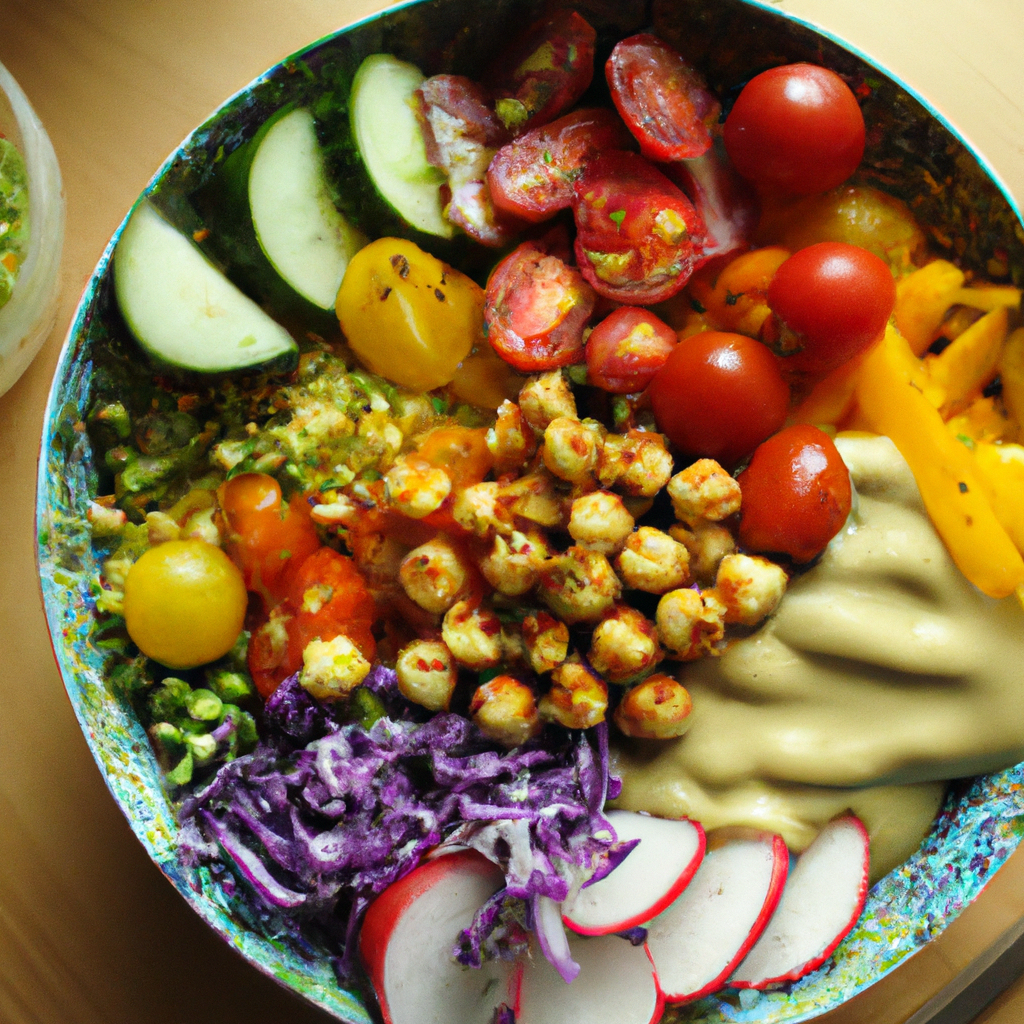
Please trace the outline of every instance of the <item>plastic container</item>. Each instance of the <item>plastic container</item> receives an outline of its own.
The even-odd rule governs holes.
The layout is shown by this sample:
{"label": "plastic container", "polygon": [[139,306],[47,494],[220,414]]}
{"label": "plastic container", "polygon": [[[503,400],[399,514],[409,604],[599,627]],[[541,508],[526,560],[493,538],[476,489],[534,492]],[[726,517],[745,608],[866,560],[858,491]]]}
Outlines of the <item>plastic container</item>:
{"label": "plastic container", "polygon": [[29,192],[29,240],[27,256],[19,271],[11,298],[0,310],[0,395],[8,391],[24,372],[43,344],[56,320],[65,219],[65,205],[60,171],[50,139],[24,93],[8,70],[0,63],[0,131],[16,145],[25,160]]}

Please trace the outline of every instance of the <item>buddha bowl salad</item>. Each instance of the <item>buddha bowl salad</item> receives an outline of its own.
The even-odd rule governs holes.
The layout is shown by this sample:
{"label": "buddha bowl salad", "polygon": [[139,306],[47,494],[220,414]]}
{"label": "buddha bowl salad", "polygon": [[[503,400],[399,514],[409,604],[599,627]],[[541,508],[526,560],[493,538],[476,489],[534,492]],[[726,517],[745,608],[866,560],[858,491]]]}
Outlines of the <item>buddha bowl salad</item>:
{"label": "buddha bowl salad", "polygon": [[[822,570],[865,506],[842,454],[881,434],[931,537],[965,592],[1019,627],[1024,565],[1024,333],[1008,265],[989,264],[990,284],[934,253],[910,206],[857,178],[867,135],[858,97],[840,75],[811,63],[775,66],[720,96],[668,41],[646,32],[603,46],[578,12],[545,17],[493,56],[486,77],[430,76],[385,51],[367,56],[344,84],[281,107],[250,137],[222,151],[185,212],[154,192],[134,208],[112,257],[116,301],[132,341],[96,354],[86,428],[100,468],[89,520],[103,570],[95,591],[99,639],[146,727],[179,816],[182,862],[208,866],[268,935],[295,934],[333,960],[344,983],[367,978],[385,1022],[655,1022],[665,1009],[725,987],[763,989],[793,982],[826,961],[860,915],[882,828],[850,797],[797,832],[693,798],[677,813],[626,793],[614,767],[682,750],[718,706],[696,682],[754,649],[795,590]],[[899,849],[905,859],[927,830],[955,760],[906,757],[922,821]],[[955,751],[978,772],[1013,763],[1024,736],[991,752]],[[793,776],[793,784],[855,787],[874,779]]]}

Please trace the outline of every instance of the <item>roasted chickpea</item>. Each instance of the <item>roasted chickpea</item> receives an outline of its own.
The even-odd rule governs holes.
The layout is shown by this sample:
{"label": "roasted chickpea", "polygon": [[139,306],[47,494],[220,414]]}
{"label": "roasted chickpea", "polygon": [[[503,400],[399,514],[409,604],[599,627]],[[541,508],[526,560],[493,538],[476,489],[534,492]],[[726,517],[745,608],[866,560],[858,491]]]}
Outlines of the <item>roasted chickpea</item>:
{"label": "roasted chickpea", "polygon": [[681,660],[692,660],[707,654],[717,653],[714,645],[724,637],[725,607],[714,592],[710,590],[702,593],[690,588],[682,588],[667,593],[660,600],[656,614],[657,631],[661,642]]}
{"label": "roasted chickpea", "polygon": [[519,392],[518,403],[523,416],[530,427],[539,433],[543,433],[551,421],[558,417],[578,418],[575,400],[570,386],[557,369],[531,379]]}
{"label": "roasted chickpea", "polygon": [[676,679],[661,673],[656,673],[629,690],[614,712],[613,719],[618,728],[628,736],[646,739],[669,739],[683,735],[688,730],[693,705],[689,692]]}
{"label": "roasted chickpea", "polygon": [[725,618],[726,623],[740,623],[746,625],[755,625],[774,611],[783,597],[789,577],[783,568],[763,557],[740,554],[731,554],[723,557],[718,570],[715,591],[726,609]]}
{"label": "roasted chickpea", "polygon": [[400,692],[409,700],[433,712],[448,710],[450,699],[457,681],[457,667],[451,653],[445,644],[439,641],[418,640],[404,647],[399,653],[396,663],[397,684]]}
{"label": "roasted chickpea", "polygon": [[517,747],[537,735],[542,727],[534,695],[529,686],[509,675],[499,675],[477,688],[471,700],[470,711],[473,720],[483,733],[491,739],[509,748]]}
{"label": "roasted chickpea", "polygon": [[550,422],[544,432],[543,461],[548,470],[556,476],[571,483],[582,483],[588,480],[596,467],[598,451],[601,440],[600,434],[575,418],[557,417]]}
{"label": "roasted chickpea", "polygon": [[569,631],[567,626],[546,612],[541,611],[536,616],[530,615],[524,618],[522,625],[522,635],[532,670],[538,674],[551,671],[565,661],[568,653]]}
{"label": "roasted chickpea", "polygon": [[720,522],[740,509],[741,495],[739,484],[719,463],[711,459],[700,459],[670,479],[667,487],[677,519],[686,522],[699,518]]}
{"label": "roasted chickpea", "polygon": [[653,527],[642,526],[629,536],[615,562],[616,571],[626,587],[656,594],[661,594],[685,585],[689,578],[689,554],[685,546],[667,534]]}
{"label": "roasted chickpea", "polygon": [[442,625],[442,639],[458,663],[467,668],[479,671],[497,666],[502,660],[503,650],[500,621],[491,609],[467,600],[456,602],[446,613]]}
{"label": "roasted chickpea", "polygon": [[605,720],[608,703],[608,687],[603,679],[574,656],[574,660],[563,662],[552,674],[552,687],[540,701],[539,710],[541,717],[570,729],[587,729]]}
{"label": "roasted chickpea", "polygon": [[568,624],[598,621],[606,611],[610,609],[621,593],[621,585],[605,555],[575,546],[547,561],[541,569],[538,587],[538,595],[558,617]]}
{"label": "roasted chickpea", "polygon": [[591,646],[587,657],[594,669],[611,683],[623,683],[656,665],[663,657],[658,641],[655,625],[645,618],[641,612],[627,605],[623,605],[616,608],[598,623],[592,635]]}
{"label": "roasted chickpea", "polygon": [[436,614],[442,614],[452,607],[469,584],[472,570],[465,557],[455,546],[442,537],[437,537],[410,551],[401,562],[399,576],[402,586],[409,598],[426,611]]}
{"label": "roasted chickpea", "polygon": [[612,554],[622,549],[634,526],[633,517],[626,509],[620,497],[606,491],[596,491],[575,499],[572,503],[568,528],[570,534],[580,547],[606,554]]}

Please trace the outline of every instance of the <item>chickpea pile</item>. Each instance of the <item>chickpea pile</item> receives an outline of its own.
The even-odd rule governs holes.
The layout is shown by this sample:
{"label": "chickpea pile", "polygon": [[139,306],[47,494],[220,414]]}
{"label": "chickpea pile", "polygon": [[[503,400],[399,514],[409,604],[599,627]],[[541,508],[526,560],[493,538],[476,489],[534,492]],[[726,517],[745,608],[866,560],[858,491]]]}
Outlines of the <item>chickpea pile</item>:
{"label": "chickpea pile", "polygon": [[[369,579],[396,578],[403,598],[420,615],[419,638],[401,648],[396,664],[399,689],[410,700],[432,711],[448,709],[461,668],[481,673],[502,671],[479,686],[470,701],[470,713],[485,734],[511,748],[538,734],[546,720],[576,730],[603,722],[609,709],[609,684],[625,688],[613,716],[621,732],[639,738],[670,738],[686,731],[691,708],[689,694],[673,676],[657,669],[666,661],[684,662],[721,652],[727,625],[754,626],[777,607],[787,585],[787,571],[765,558],[739,553],[729,524],[740,508],[740,485],[715,461],[703,458],[673,476],[673,460],[660,433],[641,430],[612,433],[594,419],[580,419],[571,387],[558,370],[530,378],[514,402],[504,401],[486,438],[495,476],[460,488],[452,483],[452,473],[424,461],[418,449],[398,456],[383,476],[382,503],[392,512],[423,522],[444,505],[461,531],[443,531],[405,552],[386,536],[353,547],[356,562]],[[666,530],[636,523],[665,487],[677,521]],[[630,590],[659,596],[654,621],[628,602]],[[548,687],[538,701],[531,678],[547,679]],[[338,521],[329,505],[319,515]]]}

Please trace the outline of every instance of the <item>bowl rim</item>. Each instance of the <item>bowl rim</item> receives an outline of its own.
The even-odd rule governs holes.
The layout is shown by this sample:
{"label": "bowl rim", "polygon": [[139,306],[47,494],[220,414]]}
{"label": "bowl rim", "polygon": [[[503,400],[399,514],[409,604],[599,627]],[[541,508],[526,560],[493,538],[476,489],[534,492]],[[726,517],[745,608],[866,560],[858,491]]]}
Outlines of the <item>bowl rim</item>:
{"label": "bowl rim", "polygon": [[[61,401],[58,385],[65,383],[75,362],[77,342],[82,338],[99,284],[109,276],[114,249],[135,207],[149,196],[189,145],[236,101],[246,96],[286,65],[343,36],[405,10],[431,4],[435,0],[404,0],[333,30],[284,57],[223,100],[203,121],[189,132],[156,169],[107,242],[78,301],[59,353],[45,407],[38,459],[35,516],[36,563],[50,641],[64,687],[107,788],[150,857],[187,903],[252,966],[345,1023],[370,1024],[358,993],[298,975],[276,957],[278,952],[270,941],[225,918],[226,906],[213,903],[207,894],[172,865],[159,859],[146,825],[117,793],[111,775],[105,766],[97,737],[89,726],[81,693],[71,685],[76,671],[61,640],[62,624],[46,576],[47,499],[51,481],[46,471],[48,455],[54,444]],[[977,877],[976,888],[939,921],[924,921],[922,939],[902,951],[871,977],[820,1004],[814,1002],[792,1015],[772,997],[797,991],[826,968],[821,968],[782,993],[742,994],[727,1017],[714,1017],[713,1021],[737,1020],[760,1024],[798,1024],[833,1009],[887,976],[948,925],[977,896],[1022,838],[1015,834],[1007,841],[996,843]],[[876,70],[912,99],[962,146],[1000,193],[1019,224],[1024,225],[1021,207],[1000,176],[965,134],[923,96],[881,62],[828,29],[779,7],[771,0],[729,0],[737,7],[752,7],[782,21],[799,25]],[[1021,794],[1005,814],[1024,823],[1024,762],[999,773],[970,781],[956,796],[973,808],[983,808],[992,794],[1009,788]],[[916,856],[872,887],[872,892],[892,877],[897,892],[911,892],[921,881],[911,862],[939,866],[941,859],[925,846]],[[953,804],[949,796],[937,822],[941,823]],[[247,938],[265,954],[258,957]]]}

